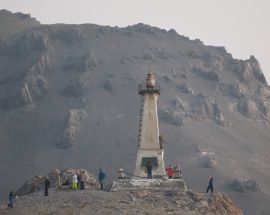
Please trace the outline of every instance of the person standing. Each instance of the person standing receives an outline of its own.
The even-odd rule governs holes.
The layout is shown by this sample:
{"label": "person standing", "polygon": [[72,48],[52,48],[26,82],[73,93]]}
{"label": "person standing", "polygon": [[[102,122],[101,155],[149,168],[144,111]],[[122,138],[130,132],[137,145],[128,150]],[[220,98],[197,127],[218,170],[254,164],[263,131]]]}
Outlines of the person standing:
{"label": "person standing", "polygon": [[209,176],[208,175],[209,182],[208,186],[206,190],[206,192],[207,194],[210,188],[210,190],[212,195],[213,191],[213,177]]}
{"label": "person standing", "polygon": [[62,185],[61,182],[61,175],[60,171],[56,172],[58,173],[56,176],[56,187],[59,191],[60,190]]}
{"label": "person standing", "polygon": [[152,179],[152,172],[153,166],[151,161],[149,159],[146,165],[147,175],[147,179]]}
{"label": "person standing", "polygon": [[72,178],[72,189],[75,190],[79,187],[77,187],[78,181],[77,177],[76,173],[75,173]]}
{"label": "person standing", "polygon": [[99,179],[100,187],[103,191],[104,186],[105,174],[102,170],[103,169],[99,169]]}
{"label": "person standing", "polygon": [[80,189],[83,190],[84,189],[85,175],[85,171],[82,171],[81,174]]}
{"label": "person standing", "polygon": [[8,204],[8,208],[11,207],[9,208],[13,208],[14,200],[14,199],[16,196],[16,194],[12,191],[9,192],[9,198],[8,196],[9,201]]}
{"label": "person standing", "polygon": [[174,175],[174,171],[171,165],[170,165],[166,168],[166,172],[167,174],[169,179],[172,179]]}
{"label": "person standing", "polygon": [[77,182],[78,180],[77,185],[77,189],[80,189],[81,181],[81,173],[79,173],[81,172],[77,173]]}
{"label": "person standing", "polygon": [[174,178],[177,179],[182,179],[182,173],[180,163],[177,163],[175,167],[174,168]]}
{"label": "person standing", "polygon": [[50,185],[50,181],[49,181],[48,177],[46,177],[44,182],[45,190],[44,196],[48,196],[49,195],[48,190]]}

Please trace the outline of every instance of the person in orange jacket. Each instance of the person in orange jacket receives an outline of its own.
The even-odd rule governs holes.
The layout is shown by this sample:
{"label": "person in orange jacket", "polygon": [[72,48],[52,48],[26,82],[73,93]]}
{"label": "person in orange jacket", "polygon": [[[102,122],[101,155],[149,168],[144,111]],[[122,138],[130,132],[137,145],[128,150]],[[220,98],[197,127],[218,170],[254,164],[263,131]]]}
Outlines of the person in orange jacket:
{"label": "person in orange jacket", "polygon": [[174,175],[174,171],[171,165],[169,165],[166,169],[166,173],[169,179],[172,179]]}

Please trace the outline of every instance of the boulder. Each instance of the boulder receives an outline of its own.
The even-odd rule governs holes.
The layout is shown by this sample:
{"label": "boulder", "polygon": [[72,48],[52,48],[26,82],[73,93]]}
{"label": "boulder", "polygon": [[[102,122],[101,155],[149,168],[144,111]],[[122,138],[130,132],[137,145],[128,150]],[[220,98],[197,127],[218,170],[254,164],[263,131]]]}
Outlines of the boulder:
{"label": "boulder", "polygon": [[44,182],[46,178],[45,176],[34,176],[33,178],[23,184],[16,192],[17,195],[20,196],[26,195],[31,193],[39,191],[44,189]]}
{"label": "boulder", "polygon": [[48,177],[50,182],[50,186],[53,187],[59,188],[61,185],[61,176],[60,172],[61,173],[58,169],[54,169],[53,171],[48,174]]}
{"label": "boulder", "polygon": [[210,157],[209,159],[209,157],[205,160],[204,167],[209,168],[214,168],[216,164],[216,160],[215,157]]}
{"label": "boulder", "polygon": [[198,151],[199,153],[197,157],[198,160],[201,166],[207,168],[214,168],[216,165],[216,161],[215,154],[214,152],[202,151],[199,149]]}
{"label": "boulder", "polygon": [[242,181],[236,180],[232,181],[231,186],[232,190],[239,192],[243,192],[250,191],[255,192],[260,191],[260,189],[258,183],[254,180],[247,179],[247,180]]}

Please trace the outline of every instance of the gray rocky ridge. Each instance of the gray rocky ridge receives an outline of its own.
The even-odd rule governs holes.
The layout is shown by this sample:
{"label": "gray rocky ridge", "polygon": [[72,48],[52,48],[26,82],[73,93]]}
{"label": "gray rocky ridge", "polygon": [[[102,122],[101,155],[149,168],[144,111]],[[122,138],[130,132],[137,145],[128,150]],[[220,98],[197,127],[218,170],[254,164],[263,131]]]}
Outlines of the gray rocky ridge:
{"label": "gray rocky ridge", "polygon": [[[171,30],[167,31],[141,23],[123,28],[89,24],[77,25],[58,24],[44,25],[27,15],[13,13],[0,9],[0,161],[1,165],[0,170],[6,176],[0,178],[0,192],[2,201],[10,190],[16,188],[33,175],[41,175],[56,167],[62,169],[77,166],[96,172],[100,168],[104,169],[111,181],[114,177],[119,166],[132,173],[136,157],[140,102],[140,97],[137,93],[139,83],[145,80],[148,65],[151,64],[154,75],[161,87],[161,93],[158,104],[160,134],[164,137],[165,157],[165,165],[180,162],[187,186],[204,192],[208,174],[215,177],[215,189],[226,192],[247,215],[269,214],[270,190],[269,182],[270,142],[269,122],[270,116],[270,90],[257,59],[253,56],[246,60],[237,60],[222,47],[206,46],[199,40],[192,40]],[[233,180],[244,181],[254,181],[261,189],[255,191],[237,192],[231,184]]]}

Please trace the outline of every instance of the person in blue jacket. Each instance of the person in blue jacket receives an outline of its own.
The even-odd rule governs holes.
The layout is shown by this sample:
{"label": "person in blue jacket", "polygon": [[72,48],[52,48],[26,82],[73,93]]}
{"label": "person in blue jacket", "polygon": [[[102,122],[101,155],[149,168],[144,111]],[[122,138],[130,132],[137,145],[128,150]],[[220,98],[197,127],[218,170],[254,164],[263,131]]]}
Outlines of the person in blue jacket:
{"label": "person in blue jacket", "polygon": [[103,169],[99,169],[99,179],[100,187],[103,191],[104,186],[105,174],[102,170]]}

